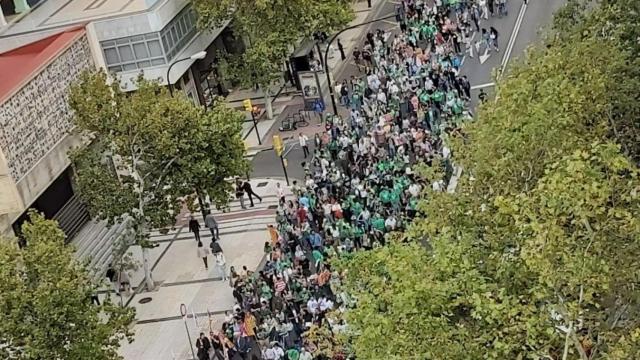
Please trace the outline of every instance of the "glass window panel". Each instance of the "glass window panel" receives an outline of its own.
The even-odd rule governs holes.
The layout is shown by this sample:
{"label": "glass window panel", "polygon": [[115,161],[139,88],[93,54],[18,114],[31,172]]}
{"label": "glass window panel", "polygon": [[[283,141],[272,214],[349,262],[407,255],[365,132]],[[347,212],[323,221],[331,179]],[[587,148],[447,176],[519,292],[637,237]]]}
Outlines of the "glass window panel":
{"label": "glass window panel", "polygon": [[144,40],[144,36],[142,35],[138,35],[136,36],[132,36],[130,39],[131,42],[139,42]]}
{"label": "glass window panel", "polygon": [[105,41],[101,43],[103,47],[111,47],[115,45],[115,41]]}
{"label": "glass window panel", "polygon": [[116,44],[120,45],[124,44],[128,44],[129,42],[129,38],[119,38],[121,39],[116,39]]}
{"label": "glass window panel", "polygon": [[160,59],[153,59],[151,60],[151,64],[152,66],[161,65],[165,64],[165,60],[162,58],[158,58]]}
{"label": "glass window panel", "polygon": [[108,67],[108,69],[110,73],[114,73],[122,71],[122,67],[118,65],[119,66],[112,66]]}
{"label": "glass window panel", "polygon": [[150,34],[146,34],[145,37],[147,39],[158,39],[159,35],[158,33],[148,33]]}
{"label": "glass window panel", "polygon": [[167,38],[166,34],[162,36],[162,41],[164,48],[165,51],[168,51],[169,49]]}
{"label": "glass window panel", "polygon": [[185,34],[184,27],[181,22],[177,22],[175,27],[178,35],[181,39]]}
{"label": "glass window panel", "polygon": [[139,61],[141,62],[137,62],[137,67],[140,69],[151,66],[151,62],[149,61]]}
{"label": "glass window panel", "polygon": [[176,26],[172,26],[171,31],[172,36],[174,40],[174,45],[175,47],[178,43],[180,39],[180,36],[178,36],[177,31],[175,27]]}
{"label": "glass window panel", "polygon": [[118,51],[120,55],[120,58],[122,62],[127,62],[131,61],[135,59],[134,56],[132,48],[129,44],[125,46],[120,46],[118,47]]}
{"label": "glass window panel", "polygon": [[117,52],[115,48],[108,48],[104,49],[105,59],[105,60],[108,65],[120,63],[120,59]]}
{"label": "glass window panel", "polygon": [[149,55],[146,43],[137,43],[133,45],[134,52],[136,60],[137,59],[145,59],[149,57]]}
{"label": "glass window panel", "polygon": [[138,69],[135,63],[130,63],[128,64],[124,64],[123,67],[123,71],[134,70]]}
{"label": "glass window panel", "polygon": [[163,53],[162,49],[158,40],[153,40],[146,43],[148,44],[150,56],[154,57],[163,55]]}

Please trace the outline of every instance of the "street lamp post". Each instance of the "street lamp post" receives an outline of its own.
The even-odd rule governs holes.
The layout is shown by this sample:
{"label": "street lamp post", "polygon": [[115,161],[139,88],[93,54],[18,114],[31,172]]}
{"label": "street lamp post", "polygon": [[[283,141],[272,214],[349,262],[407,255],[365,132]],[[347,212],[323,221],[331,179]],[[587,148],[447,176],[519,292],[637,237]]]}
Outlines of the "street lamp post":
{"label": "street lamp post", "polygon": [[206,51],[201,51],[188,57],[177,60],[170,64],[167,71],[166,77],[170,94],[173,98],[173,88],[170,79],[170,72],[172,67],[177,63],[189,60],[196,60],[203,59],[206,57],[207,53]]}
{"label": "street lamp post", "polygon": [[328,61],[328,55],[330,47],[332,43],[339,35],[348,30],[353,29],[360,26],[365,25],[384,20],[391,18],[395,18],[396,15],[394,14],[364,22],[345,28],[340,31],[331,37],[327,45],[324,56],[324,68],[326,75],[327,81],[327,85],[329,89],[334,115],[338,114],[337,104],[336,104],[334,88],[331,81],[330,72]]}
{"label": "street lamp post", "polygon": [[180,312],[183,318],[184,323],[186,332],[188,339],[190,350],[192,354],[193,360],[198,359],[194,351],[193,345],[187,323],[187,309],[185,304],[184,303],[180,305]]}

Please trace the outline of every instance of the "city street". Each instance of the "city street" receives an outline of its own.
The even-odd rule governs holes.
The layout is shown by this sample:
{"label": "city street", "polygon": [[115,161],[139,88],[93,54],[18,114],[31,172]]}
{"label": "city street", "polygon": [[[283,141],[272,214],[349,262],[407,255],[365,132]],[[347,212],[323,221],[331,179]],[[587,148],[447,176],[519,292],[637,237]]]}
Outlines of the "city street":
{"label": "city street", "polygon": [[[477,96],[481,88],[491,96],[493,90],[494,74],[504,71],[508,71],[508,64],[523,56],[526,48],[540,38],[541,31],[552,22],[553,13],[564,4],[567,0],[530,0],[526,6],[521,0],[509,0],[508,16],[502,17],[492,17],[480,23],[481,28],[495,27],[499,33],[500,51],[486,54],[481,50],[482,60],[475,50],[472,58],[467,52],[464,58],[461,73],[467,76],[472,86],[472,99],[471,106],[475,107],[478,101]],[[290,178],[297,179],[303,179],[305,174],[300,164],[305,160],[301,149],[297,141],[298,132],[304,132],[310,139],[309,147],[312,154],[313,150],[312,138],[314,133],[323,131],[323,127],[316,126],[314,121],[308,127],[302,128],[298,131],[285,133],[289,138],[287,145],[286,157],[288,164],[287,172]],[[251,176],[263,178],[284,178],[281,162],[272,149],[256,153],[252,160],[252,169]],[[332,69],[332,78],[334,82],[360,75],[351,58],[351,51],[345,50],[348,59]],[[355,41],[360,45],[364,40],[368,29],[374,30],[379,28],[392,29],[399,33],[399,29],[394,20],[390,19],[361,27]],[[374,5],[374,14],[369,15],[370,19],[380,18],[394,13],[394,8],[398,1],[385,1]],[[332,110],[328,99],[326,112]],[[474,42],[479,40],[480,35],[475,33]],[[343,107],[339,107],[343,112],[347,114]]]}

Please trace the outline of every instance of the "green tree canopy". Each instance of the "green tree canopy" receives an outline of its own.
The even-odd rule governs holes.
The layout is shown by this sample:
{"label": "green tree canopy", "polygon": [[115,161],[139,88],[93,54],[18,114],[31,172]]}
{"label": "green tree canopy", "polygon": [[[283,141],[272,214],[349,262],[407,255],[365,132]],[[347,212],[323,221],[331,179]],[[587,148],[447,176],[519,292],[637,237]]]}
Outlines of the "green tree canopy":
{"label": "green tree canopy", "polygon": [[100,360],[120,359],[117,350],[121,341],[132,337],[129,326],[134,319],[134,309],[116,306],[107,299],[99,305],[92,304],[91,297],[95,292],[95,287],[92,283],[87,269],[74,258],[74,248],[65,245],[65,236],[54,221],[45,220],[42,215],[32,212],[28,221],[23,225],[22,232],[27,244],[25,248],[19,249],[14,240],[0,239],[0,352],[0,359],[59,359],[78,360],[90,358]]}
{"label": "green tree canopy", "polygon": [[357,356],[370,359],[381,353],[390,359],[631,359],[636,357],[640,330],[639,313],[640,203],[640,187],[633,140],[640,104],[637,100],[638,76],[637,44],[629,39],[639,26],[628,12],[639,5],[625,1],[603,5],[556,24],[564,27],[563,33],[553,33],[543,44],[530,50],[520,64],[513,66],[497,85],[497,100],[481,105],[477,121],[465,128],[465,139],[454,139],[455,161],[465,169],[455,194],[430,192],[419,208],[424,217],[415,220],[406,238],[427,240],[428,246],[398,243],[357,256],[351,263],[341,264],[347,271],[346,287],[359,299],[358,307],[347,314],[355,337],[354,346]]}
{"label": "green tree canopy", "polygon": [[205,28],[219,26],[227,21],[231,21],[236,31],[251,43],[244,55],[231,56],[223,60],[224,72],[240,82],[242,86],[250,88],[257,84],[263,90],[268,113],[272,116],[269,98],[269,87],[282,76],[284,62],[298,42],[309,37],[316,32],[331,32],[344,26],[353,18],[353,11],[348,0],[286,0],[264,1],[242,0],[195,0],[194,3],[198,13],[200,26]]}
{"label": "green tree canopy", "polygon": [[198,194],[202,199],[208,195],[215,205],[221,207],[227,206],[232,188],[228,179],[245,174],[247,167],[241,135],[243,115],[219,102],[207,111],[181,96],[172,97],[156,83],[139,78],[137,91],[131,94],[124,93],[117,82],[108,85],[105,72],[84,73],[72,88],[69,101],[74,113],[76,126],[93,140],[93,145],[74,151],[73,157],[79,192],[94,215],[115,222],[131,216],[139,243],[143,245],[150,229],[172,227],[185,199],[191,204]]}

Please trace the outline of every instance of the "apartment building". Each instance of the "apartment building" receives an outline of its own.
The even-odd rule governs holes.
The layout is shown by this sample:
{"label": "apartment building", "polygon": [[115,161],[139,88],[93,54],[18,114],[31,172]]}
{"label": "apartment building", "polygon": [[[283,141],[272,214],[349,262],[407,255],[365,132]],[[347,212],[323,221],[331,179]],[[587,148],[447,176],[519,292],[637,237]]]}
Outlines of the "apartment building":
{"label": "apartment building", "polygon": [[[225,91],[227,86],[215,66],[219,52],[237,53],[245,50],[243,43],[235,38],[228,24],[215,29],[200,31],[196,26],[197,16],[189,0],[0,0],[2,12],[0,16],[0,232],[15,232],[25,217],[27,209],[32,207],[58,219],[71,236],[78,224],[86,220],[86,213],[73,192],[73,173],[69,167],[67,151],[79,141],[76,136],[70,134],[72,116],[66,103],[68,87],[83,70],[90,68],[103,68],[118,77],[125,91],[136,91],[135,80],[140,75],[183,90],[195,103],[210,104],[212,96]],[[208,55],[202,58],[190,58],[194,54],[204,52]]]}

